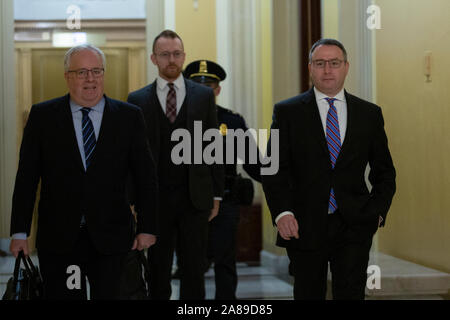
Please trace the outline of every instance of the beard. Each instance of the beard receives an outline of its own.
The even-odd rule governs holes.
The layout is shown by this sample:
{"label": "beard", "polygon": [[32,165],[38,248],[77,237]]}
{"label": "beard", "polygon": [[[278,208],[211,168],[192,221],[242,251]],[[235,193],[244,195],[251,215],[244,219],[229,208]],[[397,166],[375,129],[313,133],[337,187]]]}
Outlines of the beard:
{"label": "beard", "polygon": [[162,75],[169,79],[176,79],[181,74],[182,70],[182,68],[177,65],[173,64],[170,64],[162,70]]}

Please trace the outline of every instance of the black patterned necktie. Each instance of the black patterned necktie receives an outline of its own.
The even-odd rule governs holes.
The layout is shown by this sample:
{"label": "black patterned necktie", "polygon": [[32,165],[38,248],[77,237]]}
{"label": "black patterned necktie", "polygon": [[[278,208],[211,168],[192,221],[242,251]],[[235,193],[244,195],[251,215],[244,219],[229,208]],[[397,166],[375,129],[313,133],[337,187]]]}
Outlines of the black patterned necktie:
{"label": "black patterned necktie", "polygon": [[88,115],[92,108],[82,108],[81,110],[83,114],[82,123],[82,127],[83,141],[85,158],[86,170],[87,170],[91,163],[92,155],[96,145],[96,139],[93,124],[91,120]]}
{"label": "black patterned necktie", "polygon": [[169,91],[167,95],[166,106],[166,115],[170,122],[174,123],[177,114],[176,103],[177,105],[176,96],[176,92],[174,88],[174,84],[172,83],[168,83],[169,89]]}

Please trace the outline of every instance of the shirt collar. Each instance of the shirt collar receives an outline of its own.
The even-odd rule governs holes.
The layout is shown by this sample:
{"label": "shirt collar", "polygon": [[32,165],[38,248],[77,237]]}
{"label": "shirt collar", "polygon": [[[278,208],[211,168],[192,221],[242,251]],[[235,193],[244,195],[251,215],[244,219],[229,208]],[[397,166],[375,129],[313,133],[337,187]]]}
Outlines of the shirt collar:
{"label": "shirt collar", "polygon": [[328,98],[333,98],[339,101],[345,102],[346,101],[345,96],[345,92],[343,88],[335,97],[330,97],[321,92],[315,87],[314,86],[314,90],[317,101]]}
{"label": "shirt collar", "polygon": [[[174,81],[171,83],[174,83],[175,87],[178,89],[185,87],[184,79],[182,74],[180,73],[179,77]],[[157,80],[158,89],[163,91],[169,82],[158,75]]]}
{"label": "shirt collar", "polygon": [[[97,111],[95,112],[103,113],[106,102],[105,97],[102,97],[98,104],[92,107],[91,108],[92,111]],[[70,100],[70,105],[72,113],[74,113],[80,111],[83,107],[74,102],[71,98]]]}

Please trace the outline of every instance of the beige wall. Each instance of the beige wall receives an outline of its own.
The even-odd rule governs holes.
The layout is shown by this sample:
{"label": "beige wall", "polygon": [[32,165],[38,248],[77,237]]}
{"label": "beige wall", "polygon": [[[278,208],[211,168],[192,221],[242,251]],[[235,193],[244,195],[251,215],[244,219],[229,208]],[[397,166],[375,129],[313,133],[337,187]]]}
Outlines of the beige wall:
{"label": "beige wall", "polygon": [[[299,30],[300,22],[298,18],[299,6],[297,0],[285,0],[281,1],[273,1],[272,15],[273,17],[273,49],[269,48],[273,53],[273,98],[274,102],[278,102],[287,99],[300,93],[300,58]],[[270,123],[272,114],[269,117]]]}
{"label": "beige wall", "polygon": [[194,9],[194,0],[176,0],[175,5],[176,17],[175,24],[177,32],[183,40],[186,54],[186,65],[191,62],[200,59],[206,59],[215,61],[217,56],[216,51],[216,4],[215,0],[198,0],[198,10]]}
{"label": "beige wall", "polygon": [[[275,35],[279,33],[275,26],[278,14],[272,15],[272,10],[277,5],[272,5],[269,0],[265,0],[260,8],[259,16],[260,25],[258,26],[261,30],[261,47],[259,48],[261,56],[262,81],[261,92],[263,93],[262,100],[260,123],[260,128],[266,129],[270,129],[274,99],[274,89],[277,85],[274,78],[275,74],[278,74],[276,67],[273,63],[276,57],[276,50],[272,48],[276,44]],[[272,223],[271,215],[264,197],[263,198],[262,216],[263,232],[263,250],[279,255],[285,254],[285,250],[280,248],[275,245],[277,233]]]}
{"label": "beige wall", "polygon": [[322,16],[322,38],[328,38],[339,39],[339,0],[321,0]]}
{"label": "beige wall", "polygon": [[0,8],[0,109],[0,246],[3,250],[7,250],[9,243],[2,238],[8,239],[9,235],[11,204],[16,168],[16,130],[15,87],[14,76],[14,62],[15,58],[14,54],[13,19],[13,0],[1,1]]}
{"label": "beige wall", "polygon": [[[363,58],[360,50],[363,38],[360,34],[361,32],[366,26],[364,22],[360,20],[360,7],[363,0],[325,0],[328,2],[333,1],[339,4],[331,7],[333,10],[329,13],[332,17],[336,11],[340,20],[338,26],[337,39],[343,43],[346,49],[350,66],[348,74],[345,83],[345,89],[351,93],[360,97],[363,98],[361,85],[364,80],[364,75],[360,75],[360,71],[363,66],[361,65]],[[337,34],[331,33],[331,38]],[[336,24],[332,24],[333,28]]]}
{"label": "beige wall", "polygon": [[[450,272],[450,164],[450,89],[450,22],[447,17],[450,10],[450,1],[446,0],[377,0],[376,3],[381,7],[382,21],[382,30],[378,30],[376,35],[377,83],[377,102],[383,109],[392,154],[397,170],[397,182],[398,190],[389,214],[386,228],[380,232],[379,241],[380,251],[427,266]],[[429,49],[433,54],[432,82],[426,83],[424,73],[424,55]]]}

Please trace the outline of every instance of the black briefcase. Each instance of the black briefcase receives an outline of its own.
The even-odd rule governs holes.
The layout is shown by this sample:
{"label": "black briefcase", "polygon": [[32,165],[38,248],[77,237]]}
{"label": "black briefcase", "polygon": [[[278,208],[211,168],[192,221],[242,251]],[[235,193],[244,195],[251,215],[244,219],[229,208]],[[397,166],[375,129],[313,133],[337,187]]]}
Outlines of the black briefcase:
{"label": "black briefcase", "polygon": [[[13,277],[8,280],[6,290],[3,296],[3,300],[39,300],[43,299],[43,284],[41,276],[37,267],[36,268],[29,257],[25,257],[23,251],[20,251],[18,256],[16,259]],[[22,261],[25,268],[20,267]]]}

